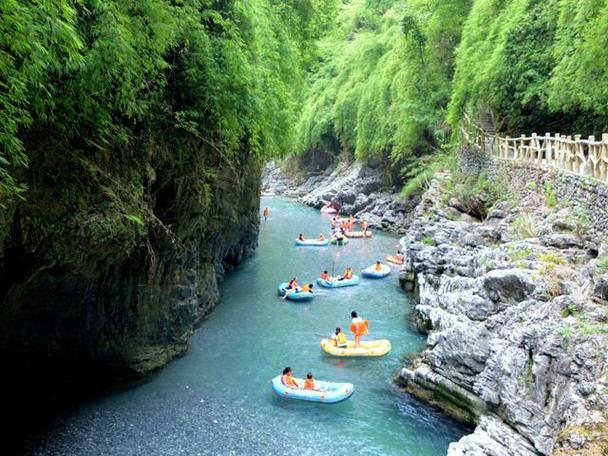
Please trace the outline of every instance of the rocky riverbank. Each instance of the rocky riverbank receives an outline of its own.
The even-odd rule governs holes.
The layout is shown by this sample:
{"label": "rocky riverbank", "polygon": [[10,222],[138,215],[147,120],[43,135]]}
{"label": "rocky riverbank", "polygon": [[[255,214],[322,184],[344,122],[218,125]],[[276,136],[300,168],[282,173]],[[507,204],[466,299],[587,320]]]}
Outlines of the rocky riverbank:
{"label": "rocky riverbank", "polygon": [[[285,195],[294,198],[311,207],[320,208],[327,203],[333,201],[341,205],[340,213],[345,216],[352,214],[359,220],[366,220],[370,227],[398,234],[404,234],[412,219],[413,210],[419,198],[415,196],[411,198],[405,198],[400,195],[381,166],[374,168],[359,162],[344,161],[321,170],[297,172],[289,177],[284,169],[276,163],[272,162],[266,165],[262,186],[263,194]],[[288,164],[283,167],[289,168]]]}
{"label": "rocky riverbank", "polygon": [[517,192],[507,185],[498,201],[490,202],[483,191],[462,199],[447,173],[434,181],[413,213],[415,218],[401,242],[408,258],[401,275],[403,285],[416,293],[415,319],[419,327],[428,333],[427,346],[411,365],[400,371],[398,382],[409,392],[442,408],[454,416],[477,425],[475,432],[450,445],[448,455],[503,455],[507,456],[608,454],[606,430],[608,403],[608,243],[591,230],[587,218],[566,205],[559,206],[549,194],[536,191],[533,183]]}

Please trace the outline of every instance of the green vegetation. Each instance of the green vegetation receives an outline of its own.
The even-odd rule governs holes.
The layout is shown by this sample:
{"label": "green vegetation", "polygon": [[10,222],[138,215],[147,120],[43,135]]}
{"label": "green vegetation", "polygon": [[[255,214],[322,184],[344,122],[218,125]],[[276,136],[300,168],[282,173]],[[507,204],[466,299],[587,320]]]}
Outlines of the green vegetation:
{"label": "green vegetation", "polygon": [[480,220],[484,220],[489,210],[498,202],[503,200],[508,197],[509,193],[506,185],[503,179],[497,176],[491,176],[487,173],[475,174],[453,171],[449,180],[445,183],[444,198],[447,203],[452,197],[459,201],[466,213]]}
{"label": "green vegetation", "polygon": [[[545,131],[600,133],[608,127],[608,5],[605,0],[304,0],[289,2],[278,0],[123,0],[70,0],[26,2],[5,0],[0,25],[0,225],[7,225],[12,206],[27,194],[27,165],[41,149],[74,152],[88,160],[97,153],[108,157],[123,154],[149,160],[159,142],[200,147],[206,153],[192,164],[199,176],[193,184],[203,207],[212,205],[218,170],[233,165],[237,157],[322,154],[354,157],[385,166],[394,182],[404,182],[403,196],[418,192],[439,169],[454,169],[454,150],[463,113],[491,112],[498,126],[506,132]],[[489,193],[495,186],[482,176],[474,182],[455,182],[455,186]],[[551,181],[543,188],[548,208],[558,204]]]}
{"label": "green vegetation", "polygon": [[424,245],[432,246],[436,246],[436,242],[435,241],[432,237],[428,236],[426,236],[422,238],[421,241]]}
{"label": "green vegetation", "polygon": [[554,189],[554,185],[553,181],[549,180],[545,183],[544,190],[545,203],[548,208],[553,209],[557,206],[558,203],[557,196]]}
{"label": "green vegetation", "polygon": [[537,257],[535,253],[530,247],[525,247],[519,246],[512,244],[507,246],[508,255],[511,261],[515,262],[528,259],[533,260]]}
{"label": "green vegetation", "polygon": [[575,304],[569,303],[565,309],[563,309],[561,313],[563,318],[566,318],[570,316],[574,316],[578,314],[580,310],[574,305]]}
{"label": "green vegetation", "polygon": [[572,338],[573,334],[571,326],[566,324],[563,324],[557,328],[557,333],[566,341],[570,341]]}
{"label": "green vegetation", "polygon": [[565,265],[567,262],[565,258],[561,256],[551,253],[547,253],[545,254],[541,254],[538,258],[541,262],[556,265]]}
{"label": "green vegetation", "polygon": [[523,239],[530,238],[534,238],[538,236],[538,232],[534,221],[532,217],[528,214],[517,217],[513,222],[513,227],[516,233],[519,237]]}
{"label": "green vegetation", "polygon": [[481,265],[484,269],[486,271],[490,271],[495,269],[496,267],[496,262],[492,259],[484,255],[481,259]]}
{"label": "green vegetation", "polygon": [[597,260],[596,267],[598,272],[602,274],[608,273],[608,256],[603,256]]}
{"label": "green vegetation", "polygon": [[579,206],[576,210],[576,214],[574,220],[574,233],[580,237],[582,237],[589,231],[591,223],[589,217],[588,211],[584,208]]}
{"label": "green vegetation", "polygon": [[440,171],[447,170],[454,172],[456,171],[456,157],[452,154],[442,154],[435,156],[431,155],[423,157],[402,169],[402,176],[406,183],[402,189],[401,194],[404,197],[408,197],[415,193],[424,189],[436,173]]}
{"label": "green vegetation", "polygon": [[453,73],[454,52],[459,42],[462,26],[470,8],[471,0],[410,0],[406,1],[386,0],[378,1],[354,0],[343,5],[338,18],[338,26],[320,43],[321,63],[309,76],[310,84],[299,125],[299,153],[323,149],[335,155],[343,151],[362,159],[388,161],[397,164],[397,171],[413,158],[433,150],[443,150],[450,137],[445,122],[445,110],[450,97],[450,81]]}
{"label": "green vegetation", "polygon": [[[508,134],[525,131],[600,134],[608,127],[608,6],[604,0],[381,0],[355,0],[343,3],[336,26],[320,43],[320,61],[310,74],[303,112],[298,128],[300,154],[323,150],[335,156],[342,152],[364,159],[391,164],[406,184],[404,194],[409,195],[421,188],[437,168],[429,166],[430,161],[417,162],[425,154],[442,154],[450,148],[450,131],[455,132],[466,109],[473,115],[480,111],[491,111],[498,127]],[[551,184],[544,189],[547,207],[555,207],[556,199]],[[420,167],[420,174],[411,171]]]}
{"label": "green vegetation", "polygon": [[540,132],[578,130],[588,134],[601,133],[608,123],[608,10],[608,4],[602,0],[475,0],[462,35],[462,43],[457,54],[453,96],[450,107],[450,119],[455,125],[464,109],[488,108],[493,111],[498,122],[507,132],[535,131]]}
{"label": "green vegetation", "polygon": [[305,0],[287,3],[277,0],[190,0],[171,2],[164,0],[52,1],[24,2],[8,0],[3,3],[0,21],[0,187],[0,203],[4,208],[25,189],[15,176],[28,162],[31,145],[43,133],[65,143],[67,148],[109,152],[130,147],[142,139],[142,133],[163,129],[170,136],[187,135],[226,160],[248,148],[254,154],[276,155],[292,149],[295,139],[292,126],[298,117],[305,72],[316,55],[316,41],[335,15],[337,1]]}

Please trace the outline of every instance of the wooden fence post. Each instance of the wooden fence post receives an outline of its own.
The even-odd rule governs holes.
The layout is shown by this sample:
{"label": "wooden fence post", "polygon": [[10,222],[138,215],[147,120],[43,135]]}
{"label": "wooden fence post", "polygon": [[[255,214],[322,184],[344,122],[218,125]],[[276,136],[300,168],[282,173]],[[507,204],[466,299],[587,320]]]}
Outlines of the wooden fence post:
{"label": "wooden fence post", "polygon": [[600,166],[600,175],[602,180],[608,182],[608,133],[604,133],[602,136],[602,142],[600,156],[601,163]]}
{"label": "wooden fence post", "polygon": [[552,145],[551,134],[546,132],[544,140],[545,158],[545,166],[550,167],[552,166],[552,159],[553,159],[552,155],[553,151]]}

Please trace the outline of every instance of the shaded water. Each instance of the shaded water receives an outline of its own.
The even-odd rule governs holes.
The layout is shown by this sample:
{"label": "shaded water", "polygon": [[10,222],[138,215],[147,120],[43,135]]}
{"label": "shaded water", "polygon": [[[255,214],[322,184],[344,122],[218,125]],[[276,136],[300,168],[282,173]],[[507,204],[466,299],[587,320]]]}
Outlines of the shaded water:
{"label": "shaded water", "polygon": [[[52,432],[33,450],[33,454],[58,455],[195,455],[200,454],[397,455],[432,456],[445,454],[448,445],[467,431],[440,413],[399,392],[390,382],[406,356],[418,352],[425,339],[411,329],[406,317],[413,303],[399,290],[396,269],[388,278],[378,281],[363,279],[360,286],[333,290],[319,290],[311,304],[293,303],[279,299],[276,290],[278,284],[296,274],[301,282],[312,282],[322,269],[341,271],[348,265],[358,271],[397,249],[397,238],[377,233],[369,240],[353,240],[345,247],[313,248],[296,248],[293,241],[299,231],[313,237],[323,230],[328,235],[329,219],[312,210],[282,198],[263,198],[262,205],[271,208],[271,218],[261,224],[259,252],[228,277],[222,286],[222,302],[194,337],[188,354],[153,376],[144,384],[86,404],[58,422]],[[394,348],[386,357],[375,359],[339,359],[326,356],[319,347],[320,335],[330,334],[336,326],[348,327],[351,309],[370,320],[371,338],[388,338]],[[356,392],[350,400],[336,405],[286,401],[273,395],[269,380],[288,365],[298,377],[311,370],[318,379],[353,382]]]}

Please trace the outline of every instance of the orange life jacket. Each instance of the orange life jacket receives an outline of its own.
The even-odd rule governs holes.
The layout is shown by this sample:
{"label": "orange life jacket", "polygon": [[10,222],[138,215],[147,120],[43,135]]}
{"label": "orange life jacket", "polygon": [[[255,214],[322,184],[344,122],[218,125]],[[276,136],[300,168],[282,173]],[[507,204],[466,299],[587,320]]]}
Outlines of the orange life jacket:
{"label": "orange life jacket", "polygon": [[312,291],[309,285],[305,285],[301,287],[300,291],[303,292],[310,292]]}
{"label": "orange life jacket", "polygon": [[314,390],[315,386],[315,382],[314,379],[310,379],[306,378],[304,384],[304,389],[313,390]]}
{"label": "orange life jacket", "polygon": [[299,387],[298,383],[293,378],[292,376],[288,375],[283,375],[282,378],[282,382],[286,385],[288,386]]}
{"label": "orange life jacket", "polygon": [[350,327],[349,328],[352,333],[356,336],[362,336],[367,334],[369,330],[369,321],[367,320],[362,320],[364,321],[355,322],[351,323]]}

